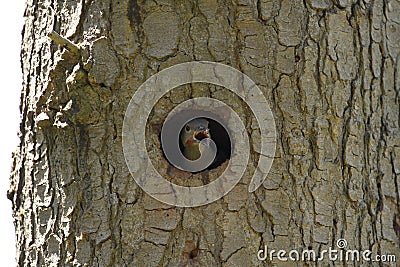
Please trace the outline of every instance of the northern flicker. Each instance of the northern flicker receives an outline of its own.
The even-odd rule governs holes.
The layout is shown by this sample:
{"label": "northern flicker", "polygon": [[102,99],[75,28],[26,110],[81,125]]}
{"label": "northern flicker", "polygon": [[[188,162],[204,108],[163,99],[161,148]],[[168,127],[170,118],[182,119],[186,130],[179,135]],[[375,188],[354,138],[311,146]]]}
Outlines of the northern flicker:
{"label": "northern flicker", "polygon": [[183,146],[183,153],[186,158],[190,160],[196,160],[200,158],[201,154],[205,150],[209,147],[200,142],[204,139],[209,138],[211,139],[211,137],[208,126],[209,124],[208,120],[201,118],[197,118],[188,122],[182,130],[180,138]]}

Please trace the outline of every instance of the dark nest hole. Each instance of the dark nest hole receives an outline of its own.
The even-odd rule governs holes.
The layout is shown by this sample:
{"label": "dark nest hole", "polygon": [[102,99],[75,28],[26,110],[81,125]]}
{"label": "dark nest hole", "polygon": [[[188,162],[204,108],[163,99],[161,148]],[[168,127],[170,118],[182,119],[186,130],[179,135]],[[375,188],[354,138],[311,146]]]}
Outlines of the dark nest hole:
{"label": "dark nest hole", "polygon": [[[231,157],[231,147],[234,148],[234,144],[230,140],[227,130],[219,123],[215,120],[209,118],[211,112],[205,112],[200,118],[204,118],[209,122],[208,127],[211,138],[215,143],[217,147],[217,153],[214,161],[205,169],[199,172],[194,172],[184,171],[177,168],[168,160],[164,153],[161,140],[161,133],[163,122],[159,121],[158,123],[148,123],[146,131],[147,140],[146,143],[146,147],[153,165],[164,178],[173,183],[182,186],[199,186],[208,184],[216,179],[224,172],[228,165]],[[178,148],[183,155],[183,146],[181,142],[179,142],[179,148]],[[184,124],[181,129],[177,129],[180,135],[186,126]],[[196,136],[198,140],[202,139],[205,136]],[[189,114],[193,114],[190,110]],[[214,113],[212,117],[216,116]]]}
{"label": "dark nest hole", "polygon": [[[198,110],[189,110],[181,111],[197,115],[191,118],[197,117],[208,119],[210,136],[217,145],[218,152],[216,156],[216,160],[204,170],[196,173],[181,170],[170,163],[166,157],[161,142],[161,130],[167,116],[176,106],[185,100],[176,100],[171,106],[171,100],[162,97],[153,108],[147,122],[146,129],[146,146],[148,154],[153,165],[156,169],[164,178],[173,183],[182,186],[199,186],[207,184],[218,178],[226,169],[232,156],[230,147],[234,148],[235,144],[230,140],[227,130],[217,122],[209,117],[220,118],[223,122],[229,114],[221,113],[216,113],[209,111],[205,111],[199,114]],[[196,83],[181,86],[173,89],[170,94],[184,96],[185,99],[193,97],[190,93],[196,91],[196,97],[211,97],[224,102],[225,99],[231,99],[231,103],[239,103],[233,109],[247,126],[248,134],[259,131],[257,123],[253,124],[254,117],[249,106],[236,95],[227,89],[222,87],[206,84]],[[251,177],[254,172],[253,166],[258,162],[258,154],[254,150],[254,145],[259,146],[257,139],[250,138],[250,156],[248,165],[249,171],[247,176]],[[199,141],[204,136],[196,136]],[[183,154],[183,147],[180,143],[180,149]],[[228,129],[228,131],[233,131],[236,129]],[[184,129],[184,126],[177,131]]]}

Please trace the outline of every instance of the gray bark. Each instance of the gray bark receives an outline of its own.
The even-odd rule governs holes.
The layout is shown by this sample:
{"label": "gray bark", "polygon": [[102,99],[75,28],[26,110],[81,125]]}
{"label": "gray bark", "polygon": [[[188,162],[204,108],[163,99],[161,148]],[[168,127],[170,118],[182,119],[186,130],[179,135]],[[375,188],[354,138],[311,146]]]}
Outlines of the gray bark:
{"label": "gray bark", "polygon": [[[8,197],[12,199],[17,241],[18,266],[264,266],[266,262],[257,261],[257,252],[265,243],[271,250],[312,248],[319,251],[334,246],[337,239],[346,238],[350,249],[371,250],[375,253],[395,254],[400,261],[400,65],[400,1],[306,0],[217,1],[213,0],[185,1],[162,0],[155,1],[117,0],[81,1],[27,0],[22,50],[23,86],[21,101],[20,145],[15,154]],[[228,64],[244,72],[257,83],[268,100],[275,117],[278,140],[275,160],[263,187],[251,194],[246,191],[257,157],[253,150],[252,163],[242,182],[223,198],[209,205],[195,208],[176,208],[157,202],[136,185],[126,166],[121,145],[121,132],[124,113],[132,94],[152,74],[175,64],[194,60],[208,60]],[[243,103],[220,88],[202,85],[193,85],[167,96],[160,102],[149,123],[148,137],[152,142],[153,157],[161,167],[168,166],[158,147],[157,129],[166,113],[177,103],[190,97],[209,95],[233,105],[251,130],[252,120]],[[81,47],[81,55],[76,55],[51,42],[47,36],[53,29]],[[216,170],[192,178],[202,181],[218,174]],[[175,179],[191,179],[177,173]],[[257,133],[249,131],[257,144]]]}

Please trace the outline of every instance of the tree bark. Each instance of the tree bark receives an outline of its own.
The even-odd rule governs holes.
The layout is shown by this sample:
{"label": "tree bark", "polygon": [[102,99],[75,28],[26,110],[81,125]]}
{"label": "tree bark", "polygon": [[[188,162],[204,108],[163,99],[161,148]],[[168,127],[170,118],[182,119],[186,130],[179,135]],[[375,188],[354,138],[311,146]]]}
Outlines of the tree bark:
{"label": "tree bark", "polygon": [[[336,246],[337,239],[346,238],[349,249],[370,250],[376,254],[395,254],[400,261],[400,56],[400,1],[292,0],[225,1],[221,0],[173,1],[101,0],[97,1],[27,0],[22,50],[23,86],[21,101],[20,145],[16,151],[8,196],[12,201],[17,241],[17,261],[19,266],[263,266],[268,263],[257,260],[257,251],[266,245],[272,249],[314,249],[318,251]],[[128,171],[121,146],[124,112],[134,91],[150,76],[169,66],[193,60],[206,60],[224,63],[239,69],[256,82],[268,100],[275,118],[277,133],[277,147],[273,165],[262,187],[253,193],[247,193],[247,184],[254,167],[251,163],[242,182],[223,198],[209,205],[193,208],[176,208],[156,201],[138,187]],[[166,112],[178,102],[199,95],[209,95],[237,107],[253,139],[257,140],[257,134],[251,131],[251,116],[239,100],[211,87],[197,85],[162,98],[160,108],[153,111],[148,138],[157,143],[156,129]],[[47,36],[53,30],[80,46],[80,53],[74,53],[52,42]],[[168,164],[159,152],[154,158],[163,166]],[[304,266],[305,262],[294,262],[293,265]],[[342,264],[325,261],[324,265]],[[253,149],[253,163],[258,159]],[[283,263],[276,259],[272,262],[278,265]]]}

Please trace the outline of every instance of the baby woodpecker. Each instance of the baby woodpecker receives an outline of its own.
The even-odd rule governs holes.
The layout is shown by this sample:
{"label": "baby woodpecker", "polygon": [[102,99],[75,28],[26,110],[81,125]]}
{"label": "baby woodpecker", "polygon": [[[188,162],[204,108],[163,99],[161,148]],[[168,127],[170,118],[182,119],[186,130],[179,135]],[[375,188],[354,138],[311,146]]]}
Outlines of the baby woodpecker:
{"label": "baby woodpecker", "polygon": [[185,126],[181,133],[180,139],[183,146],[183,153],[186,158],[193,161],[199,159],[203,150],[208,148],[201,142],[204,139],[209,138],[211,139],[209,128],[209,123],[207,119],[201,118],[197,118],[188,122]]}

